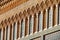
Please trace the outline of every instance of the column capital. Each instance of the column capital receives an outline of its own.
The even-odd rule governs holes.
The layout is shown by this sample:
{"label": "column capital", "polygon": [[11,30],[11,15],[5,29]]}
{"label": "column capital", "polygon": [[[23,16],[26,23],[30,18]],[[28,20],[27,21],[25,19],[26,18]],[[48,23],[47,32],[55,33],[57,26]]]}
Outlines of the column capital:
{"label": "column capital", "polygon": [[41,15],[43,12],[44,11],[41,11]]}
{"label": "column capital", "polygon": [[51,10],[53,8],[51,5]]}
{"label": "column capital", "polygon": [[38,12],[36,14],[38,17]]}
{"label": "column capital", "polygon": [[46,9],[46,13],[48,10],[49,9]]}
{"label": "column capital", "polygon": [[56,4],[56,7],[58,7],[58,4]]}

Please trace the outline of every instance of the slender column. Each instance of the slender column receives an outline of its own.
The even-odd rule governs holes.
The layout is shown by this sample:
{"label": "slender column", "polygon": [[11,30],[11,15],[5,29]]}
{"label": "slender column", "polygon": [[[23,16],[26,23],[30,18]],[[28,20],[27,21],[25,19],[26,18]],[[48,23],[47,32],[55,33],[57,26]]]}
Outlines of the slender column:
{"label": "slender column", "polygon": [[8,29],[7,40],[10,40],[10,25],[8,25]]}
{"label": "slender column", "polygon": [[42,16],[41,21],[41,32],[43,29],[43,11],[41,11],[41,18]]}
{"label": "slender column", "polygon": [[5,33],[4,40],[6,40],[6,28],[8,27],[5,27]]}
{"label": "slender column", "polygon": [[46,8],[46,29],[49,27],[47,26],[48,24],[48,10]]}
{"label": "slender column", "polygon": [[21,35],[21,19],[19,22],[19,39]]}
{"label": "slender column", "polygon": [[38,31],[38,13],[35,15],[37,16],[36,19],[36,32],[35,33],[39,32]]}
{"label": "slender column", "polygon": [[27,35],[28,37],[29,33],[29,15],[28,17],[28,22],[27,27],[28,25],[27,33],[28,31]]}
{"label": "slender column", "polygon": [[2,27],[1,34],[1,40],[3,40],[3,29]]}
{"label": "slender column", "polygon": [[58,24],[58,4],[56,4],[56,19],[55,17],[56,21],[56,27]]}

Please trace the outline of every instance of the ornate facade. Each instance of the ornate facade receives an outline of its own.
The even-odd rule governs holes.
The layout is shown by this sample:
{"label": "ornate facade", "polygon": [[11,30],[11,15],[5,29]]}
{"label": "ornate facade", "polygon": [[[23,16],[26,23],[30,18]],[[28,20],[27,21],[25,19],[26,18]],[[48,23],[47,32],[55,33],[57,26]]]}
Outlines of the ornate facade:
{"label": "ornate facade", "polygon": [[60,0],[0,0],[0,40],[59,40],[60,38]]}

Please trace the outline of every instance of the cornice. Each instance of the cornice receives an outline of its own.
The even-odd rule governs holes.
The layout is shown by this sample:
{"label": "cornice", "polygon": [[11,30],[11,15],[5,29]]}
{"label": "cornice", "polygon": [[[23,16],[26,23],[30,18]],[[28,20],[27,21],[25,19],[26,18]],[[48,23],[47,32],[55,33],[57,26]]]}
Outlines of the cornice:
{"label": "cornice", "polygon": [[[0,14],[1,14],[11,9],[15,8],[15,7],[24,3],[28,1],[29,0],[12,0],[8,1],[6,4],[6,2],[2,4],[0,2]],[[4,5],[3,6],[3,4],[4,4]]]}
{"label": "cornice", "polygon": [[[9,24],[11,24],[14,23],[14,20],[17,21],[20,19],[20,20],[22,19],[29,16],[29,15],[35,14],[38,11],[39,12],[39,11],[43,11],[52,6],[53,6],[57,4],[57,5],[60,4],[60,1],[58,0],[58,1],[56,0],[55,1],[54,0],[51,2],[51,0],[47,0],[47,1],[40,1],[38,0],[38,1],[36,0],[35,1],[34,0],[32,1],[32,0],[30,0],[29,2],[27,2],[19,6],[17,6],[17,8],[14,8],[14,9],[10,10],[7,12],[4,13],[4,14],[0,15],[1,18],[0,18],[0,24],[2,24],[3,27],[3,23],[5,25],[7,24],[6,21],[9,22]],[[49,3],[48,5],[47,3]],[[26,16],[26,14],[28,15]],[[8,14],[8,13],[10,13]],[[0,28],[2,28],[0,27]],[[49,2],[48,2],[49,1]]]}

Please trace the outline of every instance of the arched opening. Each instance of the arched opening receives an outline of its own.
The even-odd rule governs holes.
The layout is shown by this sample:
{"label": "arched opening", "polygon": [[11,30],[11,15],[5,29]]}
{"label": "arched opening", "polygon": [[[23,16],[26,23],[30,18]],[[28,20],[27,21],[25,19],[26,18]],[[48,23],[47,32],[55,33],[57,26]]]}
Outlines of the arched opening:
{"label": "arched opening", "polygon": [[34,34],[37,30],[35,29],[39,26],[36,26],[37,24],[36,25],[37,21],[37,17],[35,13],[34,18],[34,23],[33,32]]}
{"label": "arched opening", "polygon": [[54,27],[57,23],[56,24],[57,20],[57,18],[56,14],[57,16],[56,11],[56,6],[54,4],[53,9],[53,25]]}
{"label": "arched opening", "polygon": [[5,39],[5,28],[3,28],[3,40]]}
{"label": "arched opening", "polygon": [[46,10],[44,10],[43,13],[43,28],[44,30],[47,26],[46,27],[47,22],[46,24],[46,19],[47,13],[46,15]]}
{"label": "arched opening", "polygon": [[8,40],[8,32],[9,34],[8,29],[8,25],[6,28],[6,40]]}
{"label": "arched opening", "polygon": [[58,23],[60,26],[60,4],[58,4]]}
{"label": "arched opening", "polygon": [[25,23],[25,36],[28,35],[28,27],[29,29],[28,24],[29,26],[28,22],[28,18],[26,16]]}
{"label": "arched opening", "polygon": [[52,28],[53,24],[53,7],[49,7],[48,10],[48,28]]}
{"label": "arched opening", "polygon": [[16,36],[16,23],[14,21],[13,28],[13,40],[17,39],[15,38]]}
{"label": "arched opening", "polygon": [[20,30],[20,24],[18,20],[17,22],[17,39],[18,39],[20,35],[19,36],[20,32],[19,34]]}
{"label": "arched opening", "polygon": [[12,36],[13,30],[12,32],[13,28],[12,24],[10,24],[10,40],[12,40],[13,36],[12,38],[13,34]]}
{"label": "arched opening", "polygon": [[43,15],[39,10],[38,17],[38,31],[41,31],[43,26]]}
{"label": "arched opening", "polygon": [[24,35],[24,22],[22,18],[21,23],[21,32],[20,37],[23,37]]}
{"label": "arched opening", "polygon": [[33,23],[32,16],[30,14],[29,21],[29,33],[30,35],[33,31]]}

